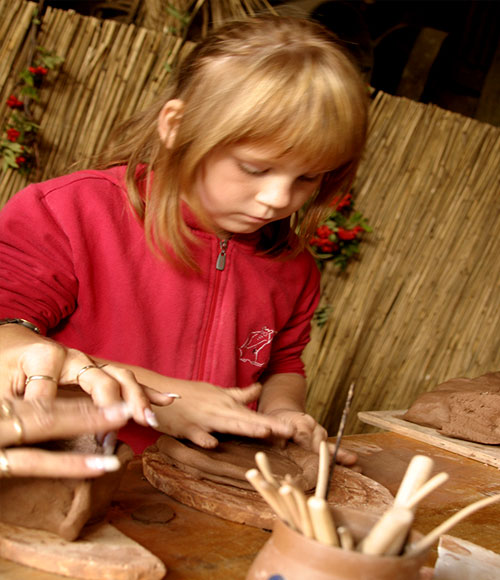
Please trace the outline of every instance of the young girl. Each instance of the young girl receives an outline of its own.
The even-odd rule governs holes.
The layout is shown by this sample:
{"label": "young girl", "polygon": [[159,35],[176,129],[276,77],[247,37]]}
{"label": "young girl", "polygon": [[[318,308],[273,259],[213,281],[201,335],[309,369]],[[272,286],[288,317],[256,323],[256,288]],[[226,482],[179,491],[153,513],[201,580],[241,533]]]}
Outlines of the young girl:
{"label": "young girl", "polygon": [[[138,452],[159,435],[137,422],[208,447],[218,444],[210,431],[229,432],[255,437],[290,437],[307,448],[316,449],[328,433],[304,412],[306,385],[301,354],[309,338],[311,318],[318,303],[319,273],[306,246],[334,196],[351,185],[365,140],[367,109],[366,89],[351,61],[321,26],[301,19],[262,17],[223,26],[199,44],[178,68],[167,92],[154,105],[119,128],[96,169],[78,172],[26,188],[11,200],[1,214],[0,279],[0,318],[19,319],[0,327],[4,384],[11,394],[54,397],[58,384],[78,383],[101,406],[125,398],[133,408],[135,422],[120,434]],[[182,395],[173,405],[150,409],[150,401],[161,406],[172,392]],[[338,457],[346,463],[354,459],[347,453]]]}

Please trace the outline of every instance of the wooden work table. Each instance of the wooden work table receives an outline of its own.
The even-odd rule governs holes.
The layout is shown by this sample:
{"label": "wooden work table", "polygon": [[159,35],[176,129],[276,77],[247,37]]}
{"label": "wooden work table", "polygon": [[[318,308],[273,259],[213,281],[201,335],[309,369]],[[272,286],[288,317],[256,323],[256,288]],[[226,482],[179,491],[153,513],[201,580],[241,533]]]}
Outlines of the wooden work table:
{"label": "wooden work table", "polygon": [[[269,532],[220,519],[184,506],[152,487],[142,474],[141,463],[138,457],[132,461],[112,504],[108,519],[114,526],[139,543],[161,559],[168,568],[167,580],[243,580],[252,561],[269,536]],[[486,496],[500,492],[500,471],[495,468],[394,433],[385,433],[346,436],[343,447],[357,451],[364,474],[386,486],[394,495],[411,458],[415,454],[429,455],[435,460],[435,472],[446,471],[450,476],[450,480],[419,504],[414,528],[425,534],[463,507]],[[500,504],[495,504],[473,514],[448,533],[500,553]],[[4,580],[54,580],[62,577],[28,568],[0,558],[0,577]],[[153,511],[160,513],[166,506],[174,509],[175,517],[166,523],[146,523],[133,517],[143,508],[154,504]],[[433,564],[437,553],[434,549],[428,565]]]}

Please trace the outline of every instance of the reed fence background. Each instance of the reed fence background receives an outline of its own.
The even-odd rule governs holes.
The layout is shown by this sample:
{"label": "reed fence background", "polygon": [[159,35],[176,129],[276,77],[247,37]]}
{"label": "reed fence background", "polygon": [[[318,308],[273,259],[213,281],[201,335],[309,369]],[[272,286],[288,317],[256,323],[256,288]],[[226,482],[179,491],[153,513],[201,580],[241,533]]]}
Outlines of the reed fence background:
{"label": "reed fence background", "polygon": [[[500,367],[500,129],[432,106],[380,93],[372,101],[370,136],[354,191],[356,207],[367,217],[374,230],[361,245],[361,257],[342,274],[329,265],[322,275],[323,292],[322,305],[332,306],[331,317],[323,327],[315,326],[305,356],[309,379],[308,410],[334,435],[350,382],[355,381],[356,388],[346,433],[367,432],[374,429],[357,421],[356,411],[404,409],[421,393],[452,376],[474,376]],[[159,30],[86,17],[71,12],[49,9],[45,16],[38,44],[66,59],[59,70],[50,72],[34,114],[41,126],[40,173],[30,179],[45,179],[66,172],[72,164],[100,150],[113,124],[156,98],[168,79],[168,68],[180,47],[180,40]],[[35,4],[15,0],[0,0],[0,119],[2,127],[9,112],[5,104],[28,57],[30,20]],[[15,170],[0,174],[0,206],[29,182]]]}

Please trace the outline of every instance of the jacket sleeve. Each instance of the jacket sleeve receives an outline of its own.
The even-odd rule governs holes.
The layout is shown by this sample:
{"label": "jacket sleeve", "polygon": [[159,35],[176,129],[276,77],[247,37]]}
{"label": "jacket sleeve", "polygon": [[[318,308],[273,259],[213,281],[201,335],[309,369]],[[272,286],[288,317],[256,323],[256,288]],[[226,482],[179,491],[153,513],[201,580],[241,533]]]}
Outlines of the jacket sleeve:
{"label": "jacket sleeve", "polygon": [[320,299],[320,272],[312,256],[308,253],[302,256],[303,260],[300,275],[297,276],[298,294],[294,310],[286,325],[280,330],[273,343],[271,358],[262,378],[266,377],[272,374],[285,373],[297,373],[305,376],[304,365],[301,358],[304,349],[310,339],[311,321]]}
{"label": "jacket sleeve", "polygon": [[32,185],[13,196],[0,213],[0,318],[22,318],[34,323],[45,333],[74,311],[78,287],[74,271],[70,241],[53,213],[46,204],[46,200],[37,185]]}

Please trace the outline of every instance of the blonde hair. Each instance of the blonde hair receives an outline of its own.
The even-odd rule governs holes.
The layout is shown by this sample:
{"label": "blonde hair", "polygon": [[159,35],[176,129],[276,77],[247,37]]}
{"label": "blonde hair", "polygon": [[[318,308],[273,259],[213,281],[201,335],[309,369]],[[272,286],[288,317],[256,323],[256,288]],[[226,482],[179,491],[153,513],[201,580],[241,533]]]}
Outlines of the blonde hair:
{"label": "blonde hair", "polygon": [[[328,31],[318,24],[304,19],[264,16],[223,25],[201,41],[177,68],[166,93],[152,106],[118,128],[114,142],[101,159],[101,167],[127,163],[127,184],[130,202],[144,223],[149,242],[166,257],[169,244],[180,261],[193,266],[188,243],[192,238],[182,218],[180,196],[190,191],[201,162],[215,147],[245,142],[270,145],[279,153],[297,155],[298,159],[311,165],[311,171],[335,168],[324,175],[319,189],[303,211],[285,222],[274,222],[263,228],[261,249],[279,255],[294,255],[303,250],[336,194],[349,189],[355,175],[366,136],[368,91],[350,59]],[[165,103],[171,99],[179,99],[185,104],[173,147],[167,151],[158,134],[158,118]]]}

